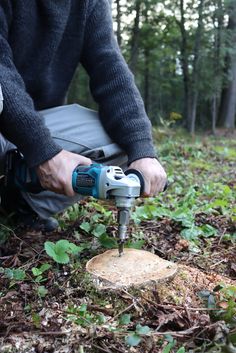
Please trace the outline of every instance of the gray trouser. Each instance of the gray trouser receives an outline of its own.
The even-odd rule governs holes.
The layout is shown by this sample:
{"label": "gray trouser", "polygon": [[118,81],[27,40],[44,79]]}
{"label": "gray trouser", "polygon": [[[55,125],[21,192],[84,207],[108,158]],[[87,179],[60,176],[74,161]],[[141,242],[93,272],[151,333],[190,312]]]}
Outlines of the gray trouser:
{"label": "gray trouser", "polygon": [[[114,165],[125,166],[127,162],[127,157],[120,147],[112,141],[105,131],[96,112],[75,104],[70,105],[53,108],[41,111],[45,118],[45,122],[50,131],[53,138],[63,149],[86,156],[94,161],[105,164]],[[62,211],[69,206],[82,199],[80,194],[73,197],[69,197],[48,191],[45,191],[38,194],[33,194],[22,192],[24,198],[31,207],[40,217],[45,218]],[[6,152],[15,147],[0,134],[0,170],[3,171],[3,163]]]}

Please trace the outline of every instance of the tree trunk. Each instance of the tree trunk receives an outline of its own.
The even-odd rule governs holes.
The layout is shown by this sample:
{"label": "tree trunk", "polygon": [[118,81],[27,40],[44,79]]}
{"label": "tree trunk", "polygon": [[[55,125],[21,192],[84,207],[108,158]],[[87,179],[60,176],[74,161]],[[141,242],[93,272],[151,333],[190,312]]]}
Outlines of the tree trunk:
{"label": "tree trunk", "polygon": [[229,46],[230,51],[231,49],[231,54],[228,53],[225,60],[226,64],[226,73],[228,74],[229,80],[226,88],[222,92],[221,106],[220,113],[220,125],[227,128],[232,129],[236,128],[235,127],[236,101],[236,55],[235,51],[236,43],[236,5],[235,0],[231,0],[229,7],[229,14],[228,31],[230,35]]}
{"label": "tree trunk", "polygon": [[225,92],[223,104],[223,108],[222,112],[223,116],[223,126],[226,128],[230,129],[234,129],[235,128],[235,124],[236,104],[236,59],[231,65],[231,80]]}
{"label": "tree trunk", "polygon": [[216,133],[216,129],[217,113],[217,95],[215,94],[212,99],[212,134],[215,135]]}
{"label": "tree trunk", "polygon": [[180,29],[181,35],[181,65],[183,74],[184,94],[184,116],[187,128],[190,114],[191,101],[190,90],[189,66],[187,48],[187,32],[185,27],[184,6],[184,0],[180,0],[180,9],[181,17],[180,21],[176,20],[176,22],[178,25]]}
{"label": "tree trunk", "polygon": [[134,24],[132,32],[131,45],[131,53],[130,57],[129,66],[131,70],[134,74],[136,73],[136,69],[138,58],[138,48],[139,40],[140,26],[140,22],[141,4],[141,0],[136,0],[135,9],[135,15]]}
{"label": "tree trunk", "polygon": [[[150,52],[149,45],[150,44],[146,43],[144,51],[145,63],[145,68],[144,87],[144,102],[147,113],[149,113],[149,101],[150,83]],[[146,4],[145,13],[145,23],[147,24],[149,23],[148,14],[148,4]]]}
{"label": "tree trunk", "polygon": [[222,88],[223,76],[222,63],[221,65],[222,59],[222,38],[224,22],[224,15],[222,3],[222,0],[217,0],[217,7],[215,11],[215,15],[212,19],[214,27],[217,21],[217,26],[215,30],[214,43],[214,62],[215,64],[213,72],[214,73],[213,78],[213,84],[212,105],[212,132],[214,136],[216,133],[216,124],[218,119],[218,115],[220,95]]}
{"label": "tree trunk", "polygon": [[191,134],[194,134],[195,132],[196,114],[197,110],[198,94],[198,83],[200,75],[199,71],[200,57],[201,37],[202,37],[203,17],[203,12],[204,0],[200,0],[199,7],[198,27],[197,28],[195,40],[194,53],[193,71],[192,78],[192,98],[191,115],[189,116],[189,120],[188,124],[190,131]]}
{"label": "tree trunk", "polygon": [[117,41],[119,46],[121,46],[122,42],[121,29],[121,9],[120,0],[116,0],[115,3],[116,1],[116,16],[117,30],[117,34],[116,32],[117,37]]}

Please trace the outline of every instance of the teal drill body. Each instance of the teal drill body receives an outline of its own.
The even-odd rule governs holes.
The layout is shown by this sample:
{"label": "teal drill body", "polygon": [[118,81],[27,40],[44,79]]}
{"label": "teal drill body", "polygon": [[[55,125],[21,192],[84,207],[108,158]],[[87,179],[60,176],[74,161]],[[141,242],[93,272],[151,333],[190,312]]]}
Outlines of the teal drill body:
{"label": "teal drill body", "polygon": [[74,171],[72,177],[72,185],[75,192],[84,195],[89,195],[99,199],[113,199],[118,211],[118,230],[119,256],[123,253],[124,242],[125,242],[127,235],[127,228],[129,223],[130,211],[136,198],[140,196],[141,190],[144,186],[144,182],[141,173],[135,170],[128,170],[127,175],[126,175],[121,168],[114,166],[104,166],[100,164],[92,164],[89,166],[78,166]]}

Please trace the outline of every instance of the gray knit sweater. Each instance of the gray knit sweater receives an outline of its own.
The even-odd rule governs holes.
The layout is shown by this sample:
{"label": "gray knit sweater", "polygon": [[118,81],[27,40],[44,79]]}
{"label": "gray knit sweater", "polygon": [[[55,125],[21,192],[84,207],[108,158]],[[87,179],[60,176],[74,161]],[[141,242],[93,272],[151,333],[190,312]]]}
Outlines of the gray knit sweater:
{"label": "gray knit sweater", "polygon": [[3,135],[17,146],[24,155],[30,167],[34,167],[56,155],[61,149],[53,140],[38,110],[63,104],[64,98],[78,63],[82,63],[89,75],[92,95],[98,104],[100,117],[105,128],[112,139],[116,142],[126,151],[130,162],[143,157],[155,157],[154,149],[152,143],[150,122],[146,115],[140,95],[135,85],[134,80],[120,52],[113,34],[110,6],[108,0],[0,0],[0,83],[2,87],[4,98],[4,110],[0,117],[0,130]]}

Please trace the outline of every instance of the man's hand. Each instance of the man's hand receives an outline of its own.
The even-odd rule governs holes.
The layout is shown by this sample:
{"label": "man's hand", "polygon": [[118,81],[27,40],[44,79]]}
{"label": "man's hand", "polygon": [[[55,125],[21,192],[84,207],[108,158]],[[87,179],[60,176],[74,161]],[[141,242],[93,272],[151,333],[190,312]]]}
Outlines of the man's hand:
{"label": "man's hand", "polygon": [[150,197],[154,196],[159,192],[163,191],[167,181],[167,176],[162,166],[158,161],[157,159],[153,158],[142,158],[131,163],[129,167],[129,169],[135,169],[141,172],[144,178],[145,186],[142,196],[146,197]]}
{"label": "man's hand", "polygon": [[68,196],[74,196],[75,194],[72,187],[72,174],[74,170],[79,164],[84,165],[89,165],[93,162],[90,159],[80,155],[63,150],[51,159],[43,163],[37,167],[36,171],[40,182],[43,188],[53,191],[57,193],[64,194]]}

